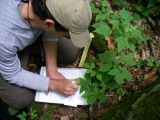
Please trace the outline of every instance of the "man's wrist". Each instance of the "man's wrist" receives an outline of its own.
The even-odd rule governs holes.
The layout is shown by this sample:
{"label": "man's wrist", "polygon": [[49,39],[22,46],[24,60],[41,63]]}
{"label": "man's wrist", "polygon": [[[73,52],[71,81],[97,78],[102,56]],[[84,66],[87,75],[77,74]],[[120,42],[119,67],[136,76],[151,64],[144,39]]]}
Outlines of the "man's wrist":
{"label": "man's wrist", "polygon": [[55,90],[55,83],[53,79],[51,77],[49,80],[48,90]]}
{"label": "man's wrist", "polygon": [[49,72],[52,71],[50,72],[57,71],[57,67],[51,67],[53,68],[47,67],[47,71]]}
{"label": "man's wrist", "polygon": [[55,68],[56,69],[53,68],[51,69],[47,69],[47,76],[52,78],[49,79],[51,79],[54,80],[52,79],[55,73],[59,71]]}

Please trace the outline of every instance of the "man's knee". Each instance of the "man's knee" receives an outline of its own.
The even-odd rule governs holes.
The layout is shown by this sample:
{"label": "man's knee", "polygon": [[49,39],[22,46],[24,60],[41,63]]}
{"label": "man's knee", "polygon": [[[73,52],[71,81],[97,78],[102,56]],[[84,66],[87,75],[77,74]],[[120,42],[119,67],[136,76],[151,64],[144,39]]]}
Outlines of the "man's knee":
{"label": "man's knee", "polygon": [[9,98],[6,100],[2,100],[5,102],[11,107],[18,109],[22,109],[28,106],[29,105],[30,105],[34,98],[34,93],[30,91],[26,93],[18,96],[7,97]]}

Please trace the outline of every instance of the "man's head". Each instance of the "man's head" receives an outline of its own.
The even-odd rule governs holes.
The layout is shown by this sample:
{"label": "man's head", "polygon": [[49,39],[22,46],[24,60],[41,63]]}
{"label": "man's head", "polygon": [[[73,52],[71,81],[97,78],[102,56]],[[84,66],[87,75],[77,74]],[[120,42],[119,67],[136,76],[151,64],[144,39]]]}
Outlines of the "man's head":
{"label": "man's head", "polygon": [[[34,12],[43,20],[50,18],[49,19],[53,20],[55,24],[55,30],[56,28],[56,24],[60,24],[58,26],[62,29],[68,29],[70,34],[71,39],[74,44],[79,47],[84,47],[90,41],[89,36],[88,27],[90,23],[91,19],[91,10],[88,0],[32,0],[32,4]],[[55,23],[56,22],[57,20],[57,23]],[[35,7],[36,6],[38,7]]]}
{"label": "man's head", "polygon": [[60,31],[65,32],[68,30],[66,29],[56,21],[52,15],[49,11],[46,5],[46,0],[32,0],[32,5],[34,13],[42,20],[45,21],[46,19],[50,19],[54,21],[55,29],[56,31]]}

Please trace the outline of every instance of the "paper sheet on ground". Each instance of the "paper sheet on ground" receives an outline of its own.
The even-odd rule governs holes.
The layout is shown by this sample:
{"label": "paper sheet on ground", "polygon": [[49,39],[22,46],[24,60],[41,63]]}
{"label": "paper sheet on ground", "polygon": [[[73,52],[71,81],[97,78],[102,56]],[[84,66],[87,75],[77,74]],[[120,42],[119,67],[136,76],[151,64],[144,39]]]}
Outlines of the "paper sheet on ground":
{"label": "paper sheet on ground", "polygon": [[[35,101],[38,102],[52,103],[63,104],[68,106],[72,106],[77,107],[77,105],[87,105],[87,101],[83,98],[82,99],[82,94],[80,94],[80,87],[75,94],[71,96],[67,97],[64,96],[58,93],[53,91],[49,91],[48,95],[45,94],[45,92],[36,91],[38,92],[36,92]],[[77,68],[58,68],[58,71],[62,74],[68,79],[75,79],[79,77],[83,77],[85,72],[85,69]],[[40,75],[45,76],[46,76],[46,67],[41,67]]]}

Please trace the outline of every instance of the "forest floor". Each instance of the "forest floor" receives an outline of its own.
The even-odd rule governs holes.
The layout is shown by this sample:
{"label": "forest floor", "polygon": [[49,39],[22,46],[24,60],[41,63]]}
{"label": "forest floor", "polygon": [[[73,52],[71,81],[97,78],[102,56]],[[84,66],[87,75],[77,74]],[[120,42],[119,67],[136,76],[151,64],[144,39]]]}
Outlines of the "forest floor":
{"label": "forest floor", "polygon": [[[72,107],[56,104],[52,104],[38,103],[33,102],[33,103],[30,107],[30,109],[35,110],[37,115],[38,116],[34,118],[37,120],[96,120],[101,116],[103,116],[104,112],[106,112],[108,108],[114,104],[116,104],[124,99],[122,97],[118,97],[114,96],[116,97],[110,97],[108,101],[105,102],[107,103],[99,103],[92,105],[88,106],[84,106]],[[133,81],[129,83],[125,83],[123,88],[132,93],[133,93],[140,90],[140,89],[148,84],[149,84],[156,80],[156,79],[158,75],[156,71],[155,70],[148,67],[146,67],[139,69],[135,68],[131,68],[130,71],[132,73],[133,77]],[[160,36],[153,34],[154,41],[152,41],[152,46],[151,44],[152,50],[152,51],[148,49],[144,50],[143,55],[147,54],[147,52],[153,53],[154,52],[155,53],[155,57],[160,57]],[[30,71],[37,73],[39,73],[41,63],[39,61],[39,56],[35,57],[37,55],[31,55],[28,63],[28,67]],[[74,64],[64,67],[77,67],[78,65],[79,59],[77,59],[77,60]],[[91,49],[88,54],[92,54],[93,51]],[[31,111],[31,112],[27,114],[30,114],[34,111]]]}

